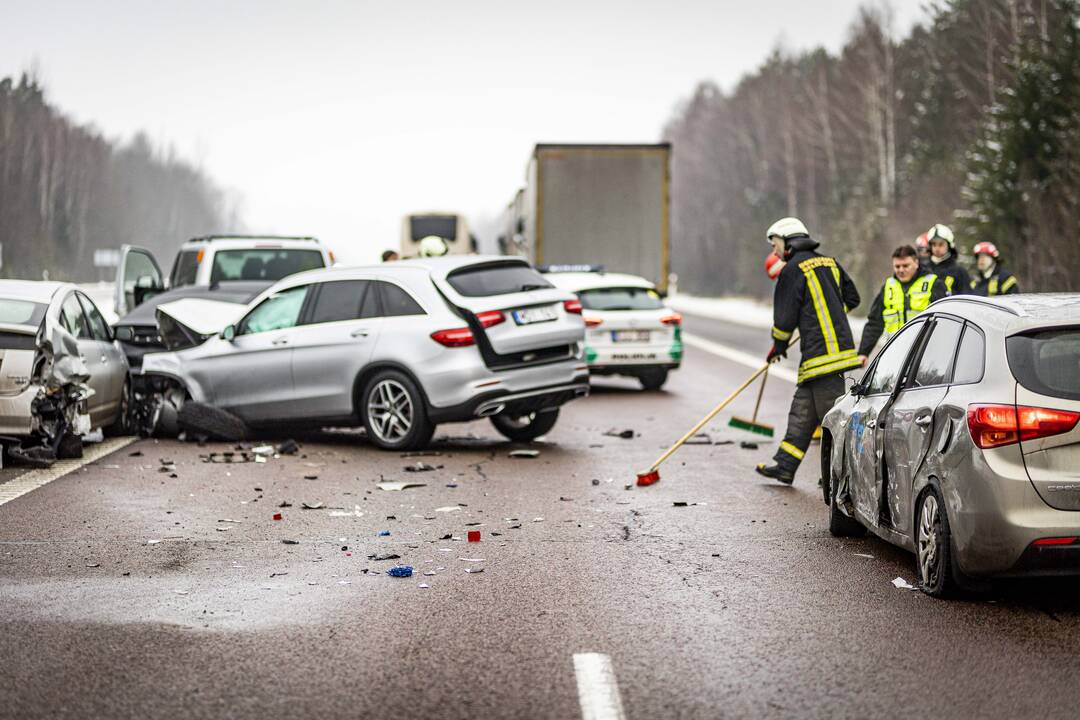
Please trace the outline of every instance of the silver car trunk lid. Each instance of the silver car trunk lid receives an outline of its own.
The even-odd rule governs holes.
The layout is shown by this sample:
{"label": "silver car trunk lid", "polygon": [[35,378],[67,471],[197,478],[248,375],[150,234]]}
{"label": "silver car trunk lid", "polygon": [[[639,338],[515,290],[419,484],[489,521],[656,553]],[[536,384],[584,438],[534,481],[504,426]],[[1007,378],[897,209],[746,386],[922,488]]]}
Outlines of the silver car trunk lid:
{"label": "silver car trunk lid", "polygon": [[0,329],[0,395],[15,395],[21,392],[29,385],[37,349],[36,329],[31,327],[2,325]]}
{"label": "silver car trunk lid", "polygon": [[[1040,496],[1049,505],[1060,510],[1080,510],[1080,422],[1068,432],[1032,440],[1021,440],[1021,447],[1028,475]],[[1080,401],[1040,395],[1018,384],[1017,391],[1017,405],[1021,407],[1034,407],[1080,413]]]}

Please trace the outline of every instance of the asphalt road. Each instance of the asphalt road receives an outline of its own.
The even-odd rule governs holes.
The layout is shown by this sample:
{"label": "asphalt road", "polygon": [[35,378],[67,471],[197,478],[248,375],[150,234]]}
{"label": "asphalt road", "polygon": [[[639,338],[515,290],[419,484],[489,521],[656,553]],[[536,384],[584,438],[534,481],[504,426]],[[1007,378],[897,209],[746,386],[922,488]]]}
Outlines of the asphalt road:
{"label": "asphalt road", "polygon": [[[751,371],[693,348],[664,392],[641,393],[631,381],[600,379],[591,398],[568,405],[535,459],[517,459],[486,422],[441,428],[431,456],[406,458],[373,450],[356,433],[325,433],[302,439],[302,453],[259,464],[206,464],[199,456],[231,448],[142,440],[0,506],[0,718],[211,718],[581,718],[574,655],[599,652],[609,657],[628,718],[819,717],[1076,717],[1080,698],[1080,588],[1075,582],[1028,582],[1001,587],[988,596],[945,602],[891,585],[895,577],[916,581],[913,557],[876,539],[836,540],[828,534],[811,452],[792,489],[761,480],[751,471],[773,448],[742,449],[737,441],[753,437],[725,427],[727,412],[709,430],[716,444],[688,446],[662,469],[663,481],[649,488],[626,487],[662,450]],[[769,339],[725,334],[724,328],[688,317],[688,330],[757,353]],[[769,382],[763,419],[782,427],[792,385]],[[426,483],[403,491],[379,490],[379,480]],[[396,561],[416,568],[411,579],[386,575]],[[403,471],[418,460],[440,467],[430,472]],[[753,397],[748,393],[732,410],[749,415]],[[630,441],[604,434],[628,427],[637,433]],[[401,560],[373,561],[372,554],[399,554]],[[468,530],[480,530],[480,543],[464,542]],[[163,459],[175,462],[175,473],[160,471]]]}

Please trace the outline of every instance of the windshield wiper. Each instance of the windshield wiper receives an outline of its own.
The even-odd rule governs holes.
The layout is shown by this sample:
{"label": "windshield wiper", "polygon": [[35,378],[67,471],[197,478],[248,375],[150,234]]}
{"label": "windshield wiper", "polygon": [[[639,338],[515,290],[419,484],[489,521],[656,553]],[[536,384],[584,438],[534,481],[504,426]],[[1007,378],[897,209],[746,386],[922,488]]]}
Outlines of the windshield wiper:
{"label": "windshield wiper", "polygon": [[528,291],[541,289],[545,289],[551,286],[548,285],[532,284],[527,283],[521,285],[519,291],[523,292]]}

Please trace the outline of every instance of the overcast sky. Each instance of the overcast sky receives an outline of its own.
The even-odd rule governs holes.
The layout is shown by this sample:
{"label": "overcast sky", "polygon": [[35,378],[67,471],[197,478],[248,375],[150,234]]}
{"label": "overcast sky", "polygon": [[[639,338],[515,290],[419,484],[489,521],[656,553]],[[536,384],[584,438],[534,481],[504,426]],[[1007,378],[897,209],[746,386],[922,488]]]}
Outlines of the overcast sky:
{"label": "overcast sky", "polygon": [[[13,74],[36,63],[52,101],[80,122],[92,123],[108,135],[126,138],[141,128],[204,167],[219,185],[238,191],[249,231],[319,235],[347,262],[367,262],[399,241],[401,215],[417,209],[457,210],[479,219],[496,215],[522,183],[531,147],[538,142],[655,142],[677,101],[689,95],[698,81],[710,78],[728,90],[743,73],[753,70],[779,41],[794,50],[820,45],[838,51],[862,0],[527,1],[422,0],[359,2],[192,0],[172,3],[135,0],[6,3],[0,27],[0,75]],[[899,33],[923,17],[920,0],[893,0]]]}

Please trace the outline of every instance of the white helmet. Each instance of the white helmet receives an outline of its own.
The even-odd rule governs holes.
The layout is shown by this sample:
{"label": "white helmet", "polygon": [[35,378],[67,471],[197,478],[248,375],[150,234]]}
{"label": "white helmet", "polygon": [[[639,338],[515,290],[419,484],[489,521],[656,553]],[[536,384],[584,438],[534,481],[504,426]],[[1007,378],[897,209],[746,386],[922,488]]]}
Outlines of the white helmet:
{"label": "white helmet", "polygon": [[777,221],[770,226],[766,234],[767,240],[771,240],[774,237],[779,237],[786,240],[796,237],[803,236],[809,237],[809,232],[803,222],[797,218],[793,217],[786,217]]}
{"label": "white helmet", "polygon": [[418,253],[420,257],[439,257],[447,254],[449,249],[444,239],[438,236],[430,235],[423,238],[419,243]]}
{"label": "white helmet", "polygon": [[936,241],[944,241],[948,244],[949,248],[955,248],[955,243],[954,234],[948,226],[941,224],[936,224],[927,231],[927,237],[930,244]]}

